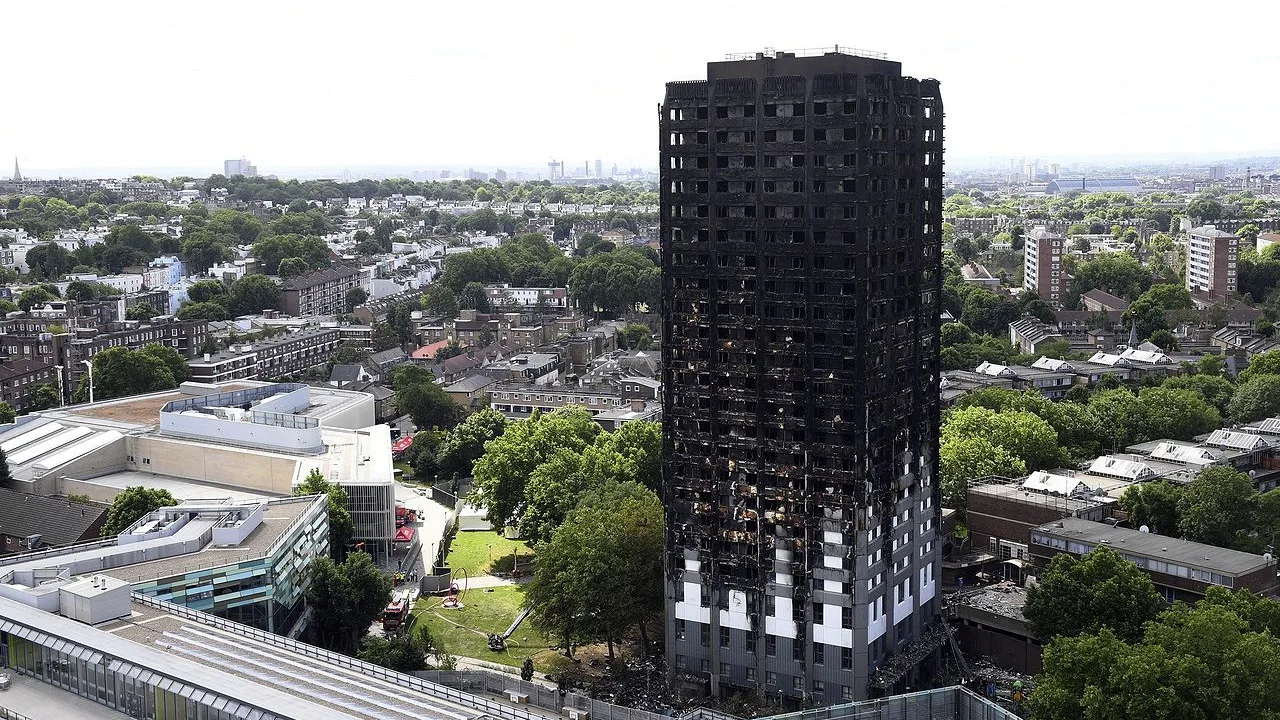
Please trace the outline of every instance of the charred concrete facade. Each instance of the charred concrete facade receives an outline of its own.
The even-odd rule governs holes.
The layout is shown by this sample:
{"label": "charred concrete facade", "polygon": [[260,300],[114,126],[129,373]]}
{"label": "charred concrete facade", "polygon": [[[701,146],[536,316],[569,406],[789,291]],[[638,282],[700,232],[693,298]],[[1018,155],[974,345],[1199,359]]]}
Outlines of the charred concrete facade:
{"label": "charred concrete facade", "polygon": [[708,64],[708,80],[669,83],[660,113],[664,403],[664,502],[666,509],[667,645],[669,665],[677,682],[724,696],[749,688],[797,702],[831,703],[863,698],[911,685],[939,614],[939,491],[937,477],[943,109],[937,81],[903,77],[899,62],[837,52],[805,57],[779,52]]}

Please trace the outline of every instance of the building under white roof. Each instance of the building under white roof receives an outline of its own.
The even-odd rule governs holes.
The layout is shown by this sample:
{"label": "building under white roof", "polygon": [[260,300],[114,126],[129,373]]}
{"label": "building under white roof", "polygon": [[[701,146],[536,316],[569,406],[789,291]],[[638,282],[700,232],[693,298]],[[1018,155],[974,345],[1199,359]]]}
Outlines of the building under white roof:
{"label": "building under white roof", "polygon": [[1163,441],[1152,451],[1150,456],[1155,459],[1185,464],[1204,466],[1216,463],[1219,459],[1218,455],[1209,449],[1193,445],[1188,445],[1170,441]]}
{"label": "building under white roof", "polygon": [[1251,452],[1271,447],[1272,443],[1262,436],[1252,433],[1222,429],[1214,431],[1205,441],[1204,445],[1217,448]]}
{"label": "building under white roof", "polygon": [[1043,471],[1035,471],[1022,481],[1021,487],[1026,490],[1065,497],[1086,497],[1093,494],[1093,488],[1079,478],[1059,475]]}
{"label": "building under white roof", "polygon": [[1133,348],[1128,348],[1120,353],[1121,357],[1127,360],[1132,361],[1150,364],[1173,364],[1174,360],[1164,353],[1137,349]]}
{"label": "building under white roof", "polygon": [[1033,368],[1056,371],[1074,372],[1075,368],[1070,362],[1062,359],[1052,358],[1045,356],[1040,356],[1032,365]]}
{"label": "building under white roof", "polygon": [[1100,456],[1093,460],[1088,471],[1091,474],[1130,480],[1140,480],[1153,478],[1158,475],[1151,467],[1144,463],[1110,456]]}
{"label": "building under white roof", "polygon": [[1096,353],[1087,362],[1114,367],[1130,367],[1132,366],[1129,360],[1119,355],[1100,351]]}
{"label": "building under white roof", "polygon": [[975,372],[994,377],[1007,377],[1016,376],[1016,372],[1007,366],[985,361],[975,368]]}

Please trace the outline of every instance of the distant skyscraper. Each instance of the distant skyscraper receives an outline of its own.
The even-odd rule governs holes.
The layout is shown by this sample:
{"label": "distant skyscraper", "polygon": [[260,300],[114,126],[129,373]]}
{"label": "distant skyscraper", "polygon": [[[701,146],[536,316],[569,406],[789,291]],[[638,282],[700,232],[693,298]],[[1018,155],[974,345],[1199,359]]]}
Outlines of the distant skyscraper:
{"label": "distant skyscraper", "polygon": [[1226,176],[1226,167],[1222,165],[1214,165],[1209,167],[1209,174],[1210,180],[1215,181],[1225,180]]}
{"label": "distant skyscraper", "polygon": [[595,162],[595,176],[598,178],[603,178],[603,164],[601,160],[597,159]]}
{"label": "distant skyscraper", "polygon": [[667,651],[675,682],[727,696],[746,691],[829,705],[914,686],[946,637],[937,629],[940,607],[938,443],[943,108],[937,81],[904,77],[897,61],[833,52],[810,57],[778,52],[708,64],[707,80],[668,83],[660,121],[664,408],[663,484],[666,513]]}
{"label": "distant skyscraper", "polygon": [[508,179],[508,174],[504,169],[498,168],[495,172],[494,179],[499,182],[506,182]]}
{"label": "distant skyscraper", "polygon": [[224,161],[224,175],[227,177],[233,177],[238,175],[246,177],[253,177],[257,176],[257,169],[244,157],[237,159]]}
{"label": "distant skyscraper", "polygon": [[1226,301],[1237,289],[1237,264],[1240,239],[1234,234],[1220,230],[1211,224],[1191,229],[1188,234],[1185,287],[1192,293],[1215,301]]}
{"label": "distant skyscraper", "polygon": [[15,182],[22,182],[22,176],[19,167],[18,159],[15,155],[14,160],[14,170],[12,180]]}

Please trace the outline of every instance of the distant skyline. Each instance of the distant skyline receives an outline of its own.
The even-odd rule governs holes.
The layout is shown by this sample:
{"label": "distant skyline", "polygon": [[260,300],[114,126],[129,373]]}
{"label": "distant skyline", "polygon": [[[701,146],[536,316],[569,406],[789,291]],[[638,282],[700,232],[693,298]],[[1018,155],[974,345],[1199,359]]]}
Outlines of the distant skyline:
{"label": "distant skyline", "polygon": [[1274,27],[1280,19],[1280,4],[1229,0],[1208,6],[1177,1],[1079,2],[1065,6],[1002,2],[647,3],[625,13],[585,2],[401,3],[250,3],[235,0],[194,9],[161,2],[66,2],[55,12],[30,2],[5,8],[5,55],[16,70],[6,75],[6,111],[0,114],[0,175],[9,176],[15,155],[28,176],[108,169],[136,172],[166,168],[201,176],[221,172],[224,159],[247,157],[266,175],[301,169],[470,167],[545,170],[548,160],[656,169],[658,107],[666,81],[705,78],[705,64],[729,53],[843,45],[885,52],[910,75],[940,79],[946,111],[947,159],[957,169],[1009,157],[1068,163],[1104,158],[1202,157],[1208,160],[1280,153],[1273,119],[1280,114],[1280,97],[1268,92],[1280,63],[1280,45],[1251,39],[1239,26]]}

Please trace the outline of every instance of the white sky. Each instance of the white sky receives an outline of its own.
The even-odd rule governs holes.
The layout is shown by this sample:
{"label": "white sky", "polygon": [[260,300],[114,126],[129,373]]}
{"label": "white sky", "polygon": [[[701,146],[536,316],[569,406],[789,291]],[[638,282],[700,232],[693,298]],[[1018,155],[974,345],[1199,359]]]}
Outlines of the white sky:
{"label": "white sky", "polygon": [[1083,156],[1200,153],[1236,154],[1280,149],[1280,44],[1270,39],[1280,22],[1280,3],[1274,0],[1010,2],[881,1],[573,2],[542,0],[467,2],[452,0],[309,2],[276,0],[128,2],[7,2],[0,13],[0,174],[7,175],[15,154],[29,175],[61,168],[180,167],[220,172],[223,159],[246,155],[264,172],[299,166],[543,167],[554,156],[576,169],[586,160],[656,168],[657,112],[665,81],[705,78],[705,63],[732,52],[842,45],[885,51],[911,75],[940,79],[947,116],[946,145],[948,157],[1068,159]]}

